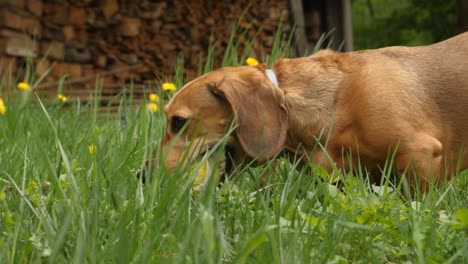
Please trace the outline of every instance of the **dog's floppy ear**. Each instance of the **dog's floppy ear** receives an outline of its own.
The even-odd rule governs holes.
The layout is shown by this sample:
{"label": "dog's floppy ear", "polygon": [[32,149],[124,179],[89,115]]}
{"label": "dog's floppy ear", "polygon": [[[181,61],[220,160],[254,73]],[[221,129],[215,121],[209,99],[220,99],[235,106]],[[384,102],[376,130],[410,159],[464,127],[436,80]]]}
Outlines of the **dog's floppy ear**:
{"label": "dog's floppy ear", "polygon": [[208,89],[217,97],[221,97],[225,102],[229,104],[234,115],[234,120],[237,126],[236,133],[238,139],[244,151],[251,157],[260,161],[264,161],[278,154],[282,149],[286,140],[288,121],[288,115],[284,100],[284,93],[280,90],[268,84],[266,80],[246,81],[225,77],[220,83],[208,85]]}

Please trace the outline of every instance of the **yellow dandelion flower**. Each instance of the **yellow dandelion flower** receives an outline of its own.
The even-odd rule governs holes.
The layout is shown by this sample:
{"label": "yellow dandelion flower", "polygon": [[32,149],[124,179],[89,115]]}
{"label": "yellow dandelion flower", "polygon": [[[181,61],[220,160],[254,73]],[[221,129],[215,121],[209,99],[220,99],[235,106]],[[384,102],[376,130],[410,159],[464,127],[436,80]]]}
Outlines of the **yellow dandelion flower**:
{"label": "yellow dandelion flower", "polygon": [[58,100],[65,103],[66,101],[67,103],[67,97],[66,96],[62,94],[58,94],[57,97]]}
{"label": "yellow dandelion flower", "polygon": [[157,94],[153,93],[152,93],[150,94],[149,95],[149,100],[152,102],[158,102],[159,100],[159,96]]}
{"label": "yellow dandelion flower", "polygon": [[246,62],[247,65],[251,66],[255,66],[259,64],[259,63],[255,58],[249,57],[248,57],[245,62]]}
{"label": "yellow dandelion flower", "polygon": [[28,91],[32,89],[31,88],[29,84],[25,82],[21,82],[17,84],[17,88],[24,91]]}
{"label": "yellow dandelion flower", "polygon": [[158,111],[158,107],[156,103],[148,103],[147,106],[148,110],[152,112],[156,112]]}
{"label": "yellow dandelion flower", "polygon": [[0,114],[4,115],[6,112],[6,107],[2,98],[0,98]]}
{"label": "yellow dandelion flower", "polygon": [[176,90],[176,86],[172,83],[167,82],[162,84],[162,89],[167,92],[171,92]]}
{"label": "yellow dandelion flower", "polygon": [[97,150],[97,148],[95,144],[91,144],[88,146],[88,150],[91,155],[93,155]]}

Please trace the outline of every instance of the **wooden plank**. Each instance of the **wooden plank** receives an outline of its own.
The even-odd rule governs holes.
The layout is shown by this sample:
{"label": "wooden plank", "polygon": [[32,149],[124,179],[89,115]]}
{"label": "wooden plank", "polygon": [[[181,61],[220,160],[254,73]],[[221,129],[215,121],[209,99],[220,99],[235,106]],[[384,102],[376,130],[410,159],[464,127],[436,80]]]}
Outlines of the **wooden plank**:
{"label": "wooden plank", "polygon": [[290,1],[292,13],[295,25],[295,38],[298,51],[299,55],[304,55],[310,48],[308,47],[308,43],[306,35],[304,17],[304,13],[302,4],[302,0],[292,0]]}

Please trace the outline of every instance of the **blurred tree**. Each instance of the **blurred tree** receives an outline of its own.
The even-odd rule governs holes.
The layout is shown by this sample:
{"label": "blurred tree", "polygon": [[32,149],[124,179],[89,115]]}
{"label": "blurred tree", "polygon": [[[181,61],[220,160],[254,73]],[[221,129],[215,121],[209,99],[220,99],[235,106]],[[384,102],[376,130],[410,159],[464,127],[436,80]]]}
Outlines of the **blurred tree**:
{"label": "blurred tree", "polygon": [[[457,9],[459,2],[467,2],[467,0],[433,0],[429,1],[425,0],[353,0],[353,23],[354,43],[355,49],[375,48],[394,45],[409,45],[409,46],[430,44],[436,42],[449,38],[457,33]],[[462,17],[466,17],[467,13],[463,13]]]}
{"label": "blurred tree", "polygon": [[457,0],[457,5],[458,25],[458,31],[459,33],[463,32],[468,31],[468,0]]}

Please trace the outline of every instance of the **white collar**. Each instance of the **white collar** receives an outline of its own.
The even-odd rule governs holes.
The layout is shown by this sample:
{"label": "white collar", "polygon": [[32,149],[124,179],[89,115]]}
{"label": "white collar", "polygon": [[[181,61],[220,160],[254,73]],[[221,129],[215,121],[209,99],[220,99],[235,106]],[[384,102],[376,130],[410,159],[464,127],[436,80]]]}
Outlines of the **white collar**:
{"label": "white collar", "polygon": [[276,75],[272,69],[266,69],[266,71],[265,72],[267,76],[273,84],[279,88],[279,84],[277,79],[276,76]]}

